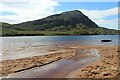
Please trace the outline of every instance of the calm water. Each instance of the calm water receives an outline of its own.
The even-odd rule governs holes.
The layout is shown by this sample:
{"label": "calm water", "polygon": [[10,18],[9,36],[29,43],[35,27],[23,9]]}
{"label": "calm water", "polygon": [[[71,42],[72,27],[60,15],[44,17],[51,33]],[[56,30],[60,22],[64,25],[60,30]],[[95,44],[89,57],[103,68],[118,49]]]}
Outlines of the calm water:
{"label": "calm water", "polygon": [[[2,58],[3,60],[8,59],[13,59],[32,56],[38,55],[42,55],[47,54],[49,49],[55,46],[62,47],[64,47],[66,45],[118,45],[118,35],[94,35],[90,36],[30,36],[14,37],[2,37],[2,54],[3,52]],[[113,42],[104,43],[100,41],[103,39],[111,39],[112,41]],[[18,54],[19,52],[19,56]]]}

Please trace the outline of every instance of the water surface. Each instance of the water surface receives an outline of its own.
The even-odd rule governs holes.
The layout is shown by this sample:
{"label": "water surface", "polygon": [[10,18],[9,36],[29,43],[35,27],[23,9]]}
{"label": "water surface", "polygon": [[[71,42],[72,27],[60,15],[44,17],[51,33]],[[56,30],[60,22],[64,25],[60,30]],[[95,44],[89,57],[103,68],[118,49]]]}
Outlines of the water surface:
{"label": "water surface", "polygon": [[[66,45],[72,46],[79,45],[118,45],[118,35],[93,35],[91,36],[29,36],[13,37],[2,37],[2,54],[4,54],[0,56],[2,56],[2,60],[10,59],[14,59],[26,57],[30,57],[32,56],[48,54],[49,50],[52,49],[63,49],[69,46]],[[109,39],[113,41],[111,42],[104,43],[100,41],[103,39]]]}

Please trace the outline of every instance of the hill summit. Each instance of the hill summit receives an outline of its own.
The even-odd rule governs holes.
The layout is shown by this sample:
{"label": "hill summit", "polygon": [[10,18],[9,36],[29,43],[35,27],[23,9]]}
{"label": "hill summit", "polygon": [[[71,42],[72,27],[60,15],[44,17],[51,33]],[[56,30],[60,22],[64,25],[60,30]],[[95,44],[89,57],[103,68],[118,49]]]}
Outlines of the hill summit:
{"label": "hill summit", "polygon": [[31,29],[34,30],[46,30],[50,29],[54,30],[61,31],[63,30],[64,32],[65,27],[68,31],[69,30],[76,27],[77,25],[81,27],[86,26],[84,27],[95,28],[99,26],[96,24],[86,16],[80,11],[76,10],[72,10],[74,11],[69,11],[61,13],[62,14],[57,14],[49,16],[45,18],[33,21],[23,23],[19,24],[18,24],[21,29],[28,29],[28,27],[31,31]]}
{"label": "hill summit", "polygon": [[[6,22],[7,26],[8,27],[4,26],[5,24],[4,22],[3,29],[3,35],[10,35],[11,32],[13,36],[14,35],[83,35],[100,34],[117,34],[117,30],[108,29],[106,28],[100,27],[94,22],[80,11],[78,10],[74,10],[70,11],[67,11],[62,13],[49,16],[45,18],[40,19],[32,21],[25,22],[18,24],[10,25],[9,23],[10,27]],[[9,28],[9,33],[8,31]]]}

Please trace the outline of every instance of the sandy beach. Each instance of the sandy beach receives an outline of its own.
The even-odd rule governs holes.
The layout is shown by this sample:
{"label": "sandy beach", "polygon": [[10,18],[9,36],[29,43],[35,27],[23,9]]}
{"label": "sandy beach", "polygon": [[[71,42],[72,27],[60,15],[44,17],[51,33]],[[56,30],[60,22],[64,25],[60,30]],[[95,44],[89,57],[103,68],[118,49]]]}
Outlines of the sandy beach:
{"label": "sandy beach", "polygon": [[44,65],[49,64],[53,62],[57,61],[64,58],[69,58],[75,55],[76,54],[75,50],[64,50],[60,51],[46,55],[38,56],[31,57],[29,58],[25,58],[10,60],[5,60],[0,62],[0,64],[3,66],[0,66],[1,70],[2,71],[0,71],[2,75],[6,75],[11,73],[15,73],[26,70],[36,67],[39,67]]}
{"label": "sandy beach", "polygon": [[96,62],[89,64],[86,66],[80,69],[74,71],[70,73],[67,77],[72,78],[117,78],[117,80],[120,79],[120,78],[117,77],[120,77],[119,66],[119,59],[120,59],[119,55],[118,55],[120,51],[118,50],[118,46],[80,46],[78,47],[85,50],[86,49],[96,48],[95,49],[99,50],[101,56],[100,59],[99,58]]}
{"label": "sandy beach", "polygon": [[[88,64],[81,68],[81,66],[79,69],[72,71],[67,75],[65,76],[68,78],[118,78],[120,74],[118,68],[119,70],[119,57],[118,52],[119,54],[118,46],[80,46],[76,45],[78,46],[72,45],[74,46],[68,46],[71,47],[66,50],[64,50],[50,54],[46,55],[30,57],[31,58],[24,58],[12,60],[5,60],[1,62],[0,63],[2,65],[1,68],[2,69],[1,74],[6,75],[13,73],[15,73],[23,71],[28,70],[35,67],[42,67],[40,66],[45,67],[43,66],[59,60],[67,58],[79,59],[85,57],[87,56],[81,55],[77,55],[77,57],[73,57],[76,55],[76,48],[80,49],[84,51],[92,49],[95,49],[99,51],[100,57],[99,59],[94,62]],[[59,76],[61,75],[56,75]]]}

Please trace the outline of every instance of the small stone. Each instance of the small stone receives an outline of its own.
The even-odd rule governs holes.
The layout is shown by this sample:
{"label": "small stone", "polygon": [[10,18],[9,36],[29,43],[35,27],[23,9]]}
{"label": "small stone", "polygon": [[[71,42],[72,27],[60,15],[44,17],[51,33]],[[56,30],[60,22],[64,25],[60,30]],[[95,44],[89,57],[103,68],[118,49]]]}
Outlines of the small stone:
{"label": "small stone", "polygon": [[110,73],[107,73],[103,74],[103,76],[107,76],[112,75]]}
{"label": "small stone", "polygon": [[118,49],[117,52],[120,52]]}
{"label": "small stone", "polygon": [[97,75],[95,74],[100,74],[97,72],[91,72],[91,73]]}
{"label": "small stone", "polygon": [[95,67],[101,67],[99,65]]}

